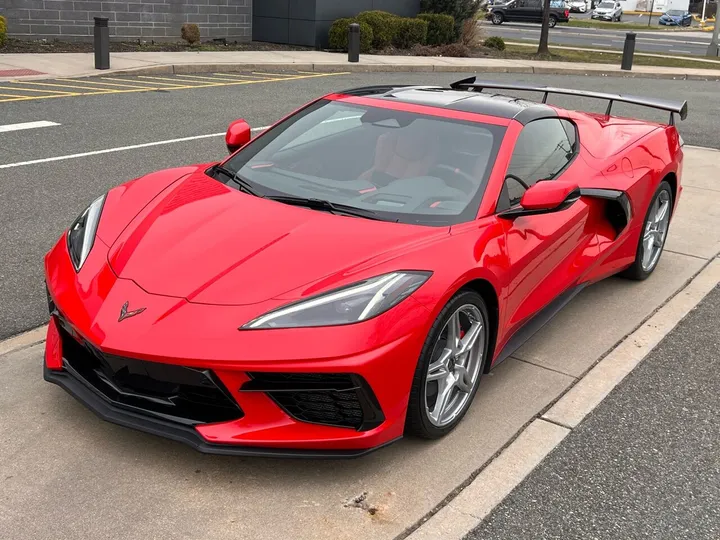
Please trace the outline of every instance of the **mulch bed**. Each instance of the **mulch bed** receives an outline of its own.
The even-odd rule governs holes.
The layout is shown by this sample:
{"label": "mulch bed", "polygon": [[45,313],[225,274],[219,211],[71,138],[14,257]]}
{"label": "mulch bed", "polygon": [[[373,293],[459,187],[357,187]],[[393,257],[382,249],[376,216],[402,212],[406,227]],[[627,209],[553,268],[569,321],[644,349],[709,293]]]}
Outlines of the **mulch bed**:
{"label": "mulch bed", "polygon": [[[260,42],[211,41],[205,42],[198,46],[190,46],[184,42],[158,42],[151,40],[120,41],[110,41],[110,52],[180,52],[187,51],[191,52],[204,51],[290,51],[313,50],[313,48]],[[22,40],[9,38],[4,46],[0,47],[0,53],[86,53],[93,52],[93,42],[66,42],[58,40]]]}

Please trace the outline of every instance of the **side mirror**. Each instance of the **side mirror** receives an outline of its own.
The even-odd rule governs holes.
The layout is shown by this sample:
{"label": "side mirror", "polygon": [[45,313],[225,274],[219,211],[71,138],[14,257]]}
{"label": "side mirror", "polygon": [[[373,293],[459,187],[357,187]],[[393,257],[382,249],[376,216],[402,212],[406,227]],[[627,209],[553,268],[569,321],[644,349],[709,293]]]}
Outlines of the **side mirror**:
{"label": "side mirror", "polygon": [[567,208],[580,198],[580,189],[576,183],[562,181],[546,180],[537,182],[525,191],[520,201],[520,206],[509,209],[499,214],[499,217],[506,219],[514,219],[518,217],[558,212]]}
{"label": "side mirror", "polygon": [[243,119],[238,119],[230,124],[227,130],[225,138],[226,145],[229,152],[233,153],[251,140],[251,129],[249,124]]}

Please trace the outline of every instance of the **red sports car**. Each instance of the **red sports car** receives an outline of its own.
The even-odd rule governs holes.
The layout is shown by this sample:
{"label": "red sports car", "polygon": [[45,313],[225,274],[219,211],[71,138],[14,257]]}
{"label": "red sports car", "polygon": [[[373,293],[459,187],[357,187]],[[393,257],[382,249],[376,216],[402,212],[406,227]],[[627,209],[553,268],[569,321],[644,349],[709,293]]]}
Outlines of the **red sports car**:
{"label": "red sports car", "polygon": [[[674,115],[687,116],[686,103],[563,89],[478,82],[471,78],[443,87],[374,86],[327,95],[306,105],[251,141],[249,125],[240,119],[230,126],[225,140],[232,155],[224,161],[155,172],[115,188],[91,203],[45,257],[50,317],[44,368],[44,379],[59,385],[106,420],[187,443],[201,451],[220,454],[327,457],[360,455],[410,434],[428,438],[442,437],[456,426],[470,406],[482,375],[508,356],[585,286],[618,272],[634,280],[647,278],[657,266],[681,189],[683,142],[674,125]],[[548,94],[583,96],[608,100],[606,115],[573,111],[546,104]],[[613,102],[632,103],[670,112],[668,125],[611,116]],[[502,90],[543,92],[542,104],[497,94]]]}

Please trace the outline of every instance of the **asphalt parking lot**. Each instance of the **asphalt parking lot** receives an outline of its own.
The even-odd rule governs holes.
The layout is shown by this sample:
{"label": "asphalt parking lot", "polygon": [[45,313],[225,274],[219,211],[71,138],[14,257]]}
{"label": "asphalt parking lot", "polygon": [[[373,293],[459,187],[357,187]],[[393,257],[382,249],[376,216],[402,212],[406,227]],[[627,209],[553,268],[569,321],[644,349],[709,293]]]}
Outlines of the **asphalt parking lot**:
{"label": "asphalt parking lot", "polygon": [[[602,356],[672,296],[720,252],[720,234],[716,178],[720,151],[687,149],[683,196],[661,264],[651,279],[637,284],[614,278],[586,289],[551,323],[485,379],[467,417],[451,435],[438,442],[406,440],[359,460],[326,462],[245,459],[200,455],[181,445],[101,422],[63,391],[42,381],[39,370],[44,345],[35,345],[0,356],[0,423],[4,428],[0,434],[0,538],[198,538],[389,539],[399,537],[440,504],[587,371]],[[42,255],[88,202],[112,186],[156,169],[217,159],[225,154],[222,135],[228,123],[241,116],[260,129],[313,97],[332,90],[380,83],[445,84],[467,74],[338,74],[318,76],[294,73],[246,74],[235,83],[198,84],[180,80],[154,81],[132,92],[83,91],[75,81],[52,81],[55,98],[21,99],[0,103],[4,124],[46,121],[58,125],[0,133],[0,339],[39,325],[47,320],[42,280]],[[713,124],[720,107],[716,83],[552,76],[492,76],[498,79],[596,89],[601,81],[603,90],[689,100],[691,116],[679,129],[687,144],[720,148],[720,134]],[[568,99],[567,106],[602,110],[604,105]],[[117,84],[140,85],[139,78],[121,77]],[[7,94],[18,95],[21,84],[11,84]]]}

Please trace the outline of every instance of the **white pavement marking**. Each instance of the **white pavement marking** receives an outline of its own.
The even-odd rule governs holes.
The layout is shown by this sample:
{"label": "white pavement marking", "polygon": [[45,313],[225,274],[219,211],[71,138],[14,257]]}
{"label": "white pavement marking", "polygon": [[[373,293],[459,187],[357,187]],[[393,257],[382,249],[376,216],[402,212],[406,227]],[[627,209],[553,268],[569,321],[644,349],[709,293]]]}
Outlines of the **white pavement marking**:
{"label": "white pavement marking", "polygon": [[6,132],[22,130],[38,128],[56,126],[61,125],[58,123],[47,121],[35,121],[33,122],[18,123],[16,124],[0,125],[0,132]]}
{"label": "white pavement marking", "polygon": [[626,338],[606,356],[540,418],[535,420],[522,431],[518,437],[481,471],[479,475],[453,499],[412,533],[406,540],[458,540],[481,523],[484,518],[516,487],[527,477],[548,454],[631,372],[720,281],[720,258],[716,257],[684,288],[640,327]]}
{"label": "white pavement marking", "polygon": [[669,52],[680,53],[688,54],[692,54],[692,52],[691,51],[683,50],[669,49]]}
{"label": "white pavement marking", "polygon": [[[226,134],[222,132],[180,138],[126,146],[67,155],[51,157],[0,165],[0,169],[17,167],[35,164],[58,161],[73,159],[103,154],[119,152],[176,143],[208,138],[217,137]],[[263,131],[271,126],[264,126],[262,127],[252,128],[252,132]]]}

